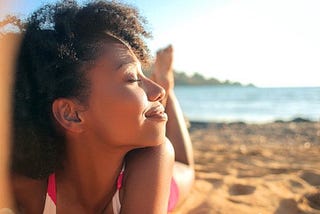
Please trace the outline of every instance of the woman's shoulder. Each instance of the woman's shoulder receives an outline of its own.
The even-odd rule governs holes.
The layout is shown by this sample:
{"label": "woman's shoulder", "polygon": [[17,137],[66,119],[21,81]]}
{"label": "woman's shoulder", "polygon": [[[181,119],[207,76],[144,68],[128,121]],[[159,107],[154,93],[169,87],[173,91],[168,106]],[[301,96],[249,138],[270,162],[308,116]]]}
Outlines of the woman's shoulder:
{"label": "woman's shoulder", "polygon": [[47,180],[46,178],[42,179],[33,179],[22,175],[14,174],[12,174],[12,180],[11,178],[14,197],[18,210],[19,210],[24,213],[42,213],[45,203],[47,188]]}

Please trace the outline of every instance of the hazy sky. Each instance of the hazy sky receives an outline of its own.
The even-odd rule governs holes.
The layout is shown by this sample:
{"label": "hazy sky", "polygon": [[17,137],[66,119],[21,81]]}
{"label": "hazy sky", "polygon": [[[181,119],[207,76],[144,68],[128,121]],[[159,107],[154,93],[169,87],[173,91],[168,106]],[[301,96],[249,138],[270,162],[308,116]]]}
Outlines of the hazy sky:
{"label": "hazy sky", "polygon": [[[148,19],[150,28],[153,32],[154,39],[148,42],[153,53],[159,48],[172,43],[175,48],[175,69],[189,73],[198,72],[210,77],[215,77],[221,80],[227,79],[244,83],[252,83],[258,86],[320,86],[320,78],[316,78],[320,72],[320,0],[196,0],[161,0],[157,1],[143,0],[126,0],[124,1],[138,7],[143,15]],[[1,5],[0,13],[11,11],[22,14],[28,13],[46,1],[26,0],[13,0],[9,8]]]}

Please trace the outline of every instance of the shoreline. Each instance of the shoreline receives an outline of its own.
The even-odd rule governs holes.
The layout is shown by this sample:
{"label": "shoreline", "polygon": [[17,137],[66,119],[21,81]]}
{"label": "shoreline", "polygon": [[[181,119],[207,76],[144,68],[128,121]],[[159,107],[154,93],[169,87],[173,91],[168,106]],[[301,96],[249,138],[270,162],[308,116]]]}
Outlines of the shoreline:
{"label": "shoreline", "polygon": [[259,213],[263,214],[272,213],[277,214],[320,213],[320,122],[307,120],[299,118],[288,121],[277,121],[266,123],[224,122],[208,122],[190,121],[189,128],[193,146],[195,160],[196,180],[190,195],[182,205],[173,214],[219,213],[223,214],[234,213],[242,214]]}
{"label": "shoreline", "polygon": [[304,122],[309,122],[313,123],[320,122],[320,120],[313,120],[308,118],[300,117],[294,117],[294,118],[287,120],[278,119],[265,121],[253,121],[235,120],[226,121],[214,120],[206,121],[198,120],[194,120],[192,119],[187,121],[191,124],[197,125],[214,123],[217,124],[231,124],[235,123],[248,124],[259,124],[278,123],[288,123],[293,122],[297,123]]}

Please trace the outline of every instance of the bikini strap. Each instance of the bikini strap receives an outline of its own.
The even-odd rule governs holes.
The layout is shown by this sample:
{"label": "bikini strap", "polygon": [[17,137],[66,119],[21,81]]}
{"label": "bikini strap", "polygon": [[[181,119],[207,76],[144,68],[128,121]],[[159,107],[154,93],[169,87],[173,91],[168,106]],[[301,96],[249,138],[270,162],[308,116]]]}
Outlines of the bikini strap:
{"label": "bikini strap", "polygon": [[56,194],[56,186],[55,175],[54,173],[50,175],[48,179],[48,183],[46,196],[44,210],[43,209],[43,214],[56,214],[56,205],[57,201]]}
{"label": "bikini strap", "polygon": [[123,181],[123,179],[125,168],[125,163],[123,163],[122,168],[118,177],[117,182],[117,190],[121,189]]}
{"label": "bikini strap", "polygon": [[116,192],[113,197],[112,199],[112,203],[113,213],[115,214],[119,214],[121,209],[120,196],[120,194],[119,193],[122,186],[124,173],[125,169],[125,163],[123,163],[122,168],[117,179],[117,188]]}
{"label": "bikini strap", "polygon": [[48,179],[48,182],[47,193],[55,204],[56,204],[56,186],[55,173],[54,173],[50,175]]}

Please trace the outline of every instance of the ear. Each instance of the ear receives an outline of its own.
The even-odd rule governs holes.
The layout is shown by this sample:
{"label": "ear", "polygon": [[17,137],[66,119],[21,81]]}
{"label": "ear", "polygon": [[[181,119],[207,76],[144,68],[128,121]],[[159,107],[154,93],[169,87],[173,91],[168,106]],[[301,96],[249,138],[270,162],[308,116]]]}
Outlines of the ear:
{"label": "ear", "polygon": [[79,115],[80,109],[81,111],[80,105],[76,102],[70,99],[64,98],[60,98],[58,99],[57,99],[53,102],[52,107],[53,114],[57,122],[64,128],[69,131],[79,133],[83,132],[83,129],[84,121]]}

